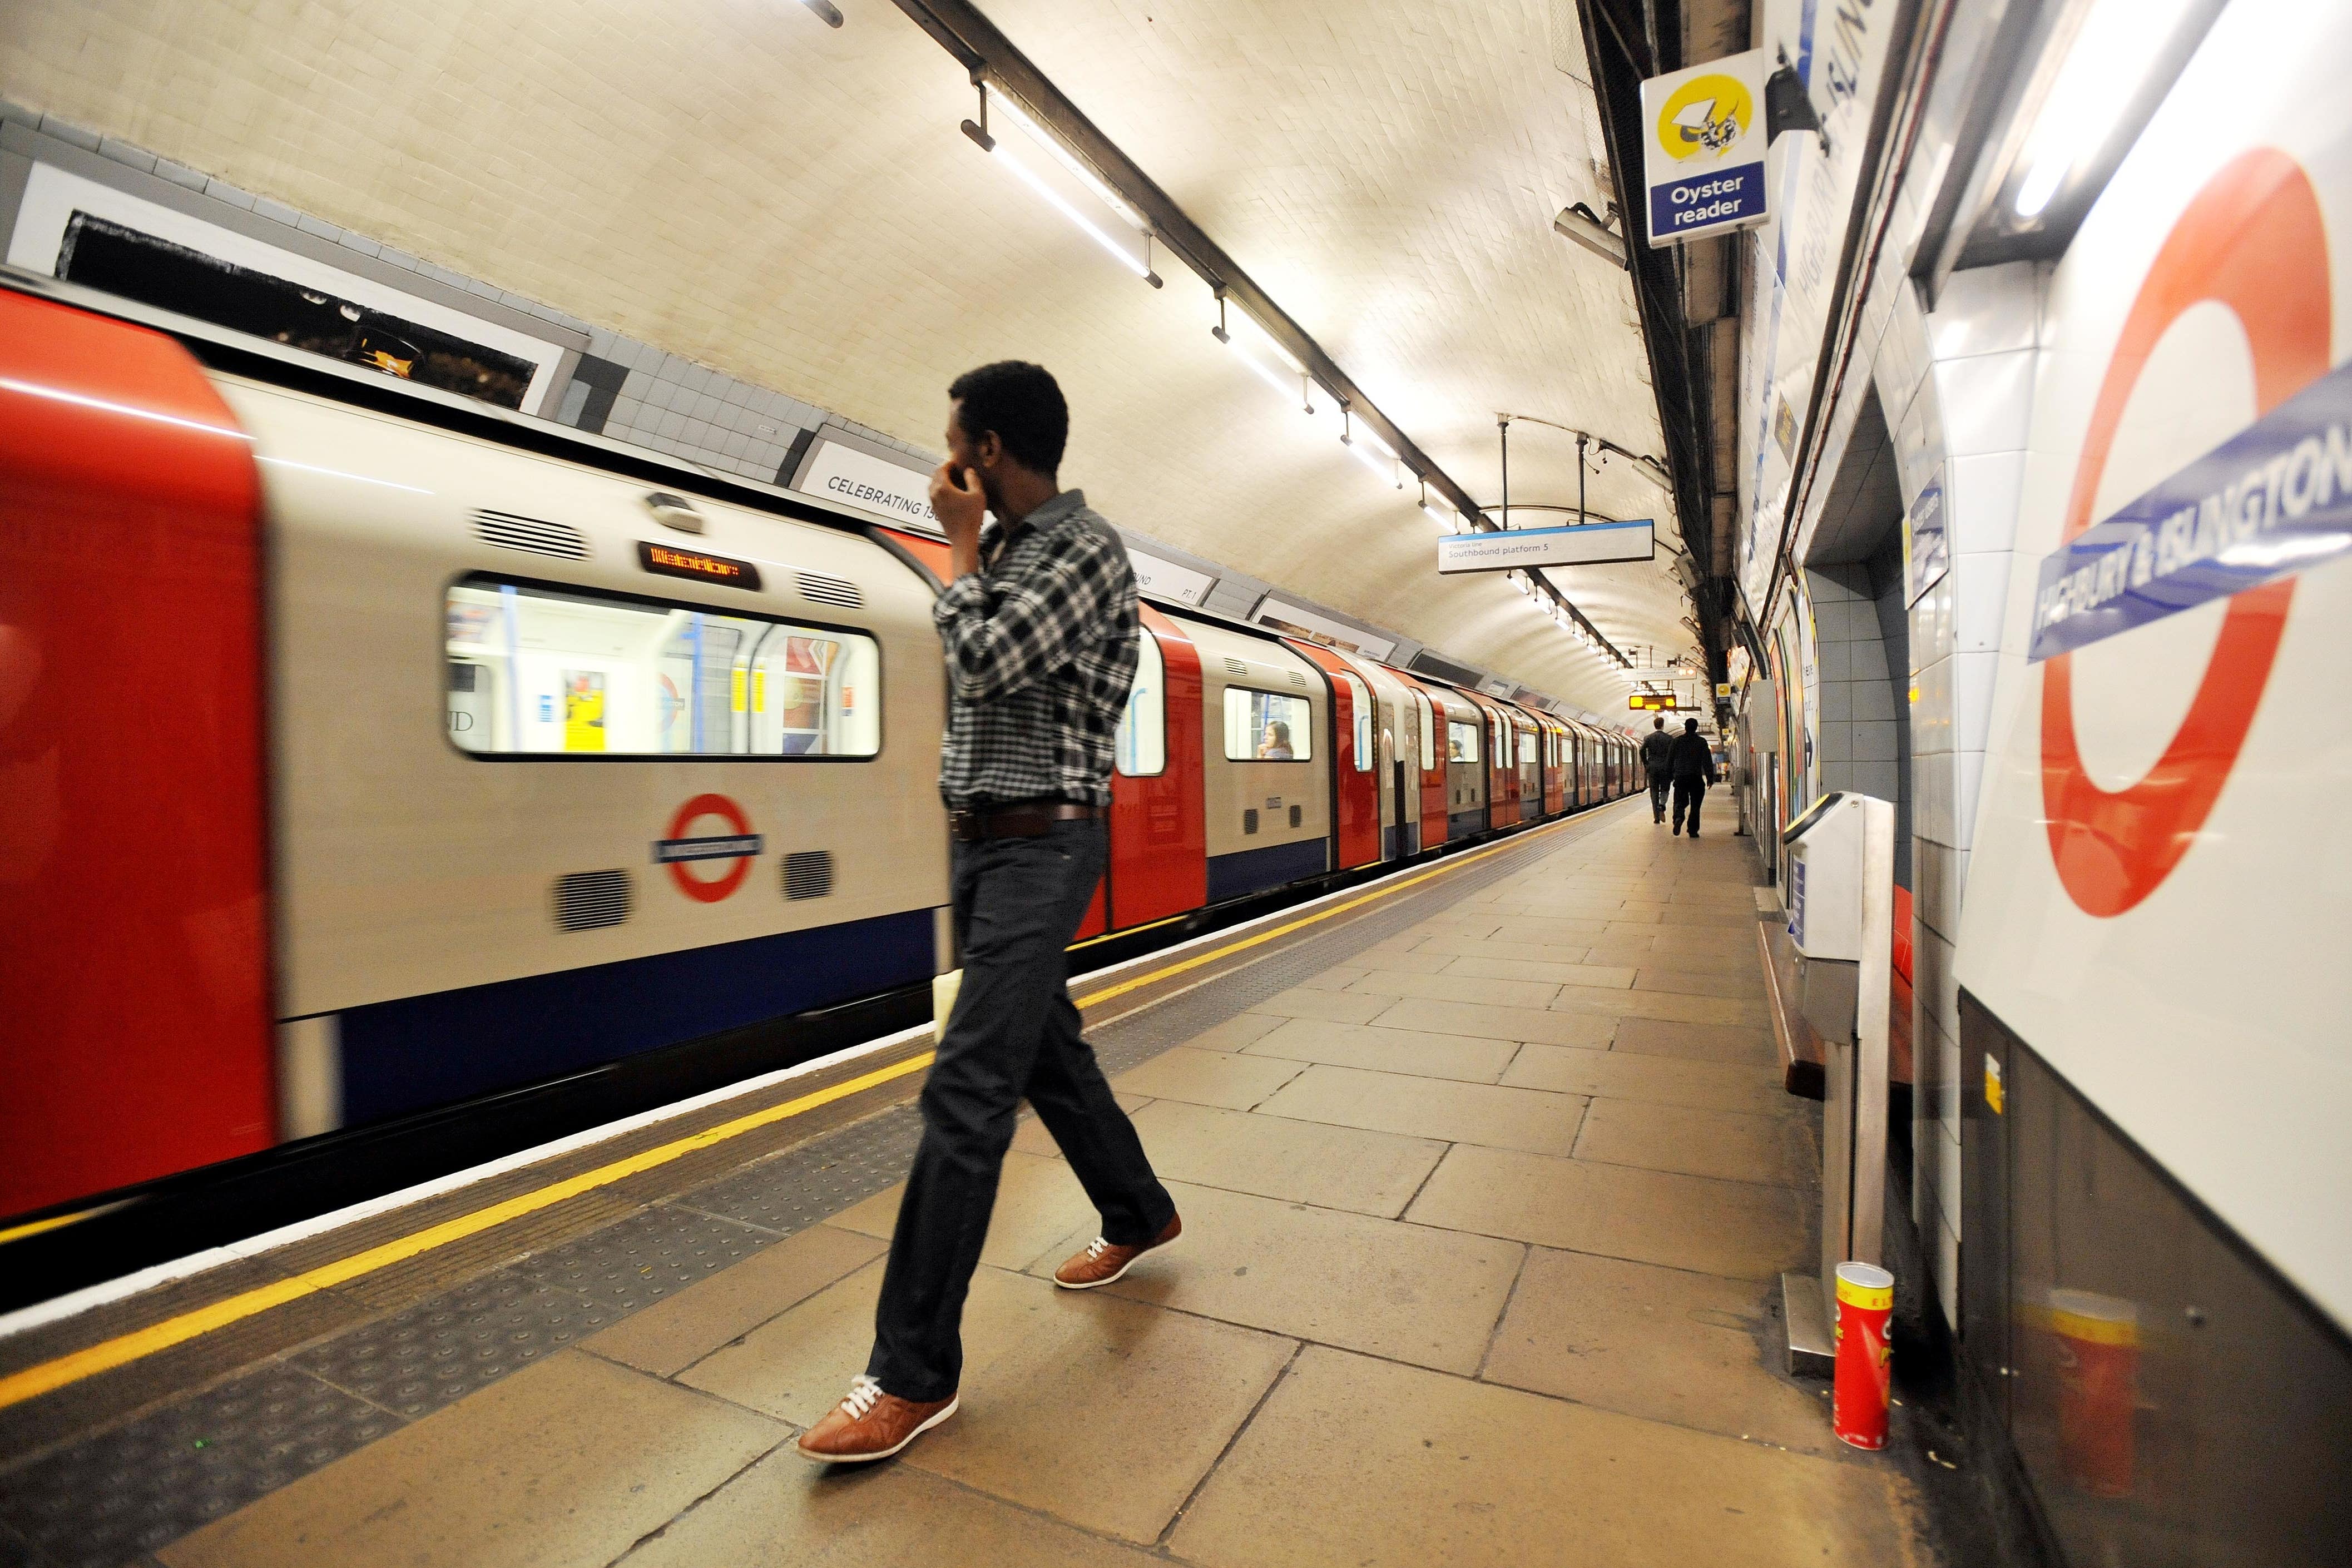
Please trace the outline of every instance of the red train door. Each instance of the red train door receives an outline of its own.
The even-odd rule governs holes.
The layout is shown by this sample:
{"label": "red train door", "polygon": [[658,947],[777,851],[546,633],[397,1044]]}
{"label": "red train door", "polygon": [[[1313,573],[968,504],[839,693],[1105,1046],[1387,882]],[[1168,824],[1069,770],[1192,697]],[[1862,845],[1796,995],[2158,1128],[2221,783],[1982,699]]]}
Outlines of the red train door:
{"label": "red train door", "polygon": [[1381,859],[1381,823],[1376,758],[1377,716],[1369,687],[1341,657],[1315,643],[1285,637],[1284,643],[1322,670],[1333,695],[1335,810],[1336,869],[1350,869]]}
{"label": "red train door", "polygon": [[1147,603],[1139,608],[1146,636],[1126,719],[1122,724],[1112,784],[1109,886],[1111,929],[1128,929],[1190,912],[1207,903],[1202,675],[1198,648],[1175,622]]}
{"label": "red train door", "polygon": [[16,1215],[264,1148],[275,1140],[258,489],[250,444],[191,356],[159,333],[0,290],[0,1052],[9,1077],[0,1105],[0,1216]]}
{"label": "red train door", "polygon": [[1444,719],[1431,693],[1413,678],[1391,667],[1406,686],[1413,709],[1412,722],[1418,727],[1419,776],[1418,849],[1426,850],[1447,841],[1449,810],[1446,738]]}

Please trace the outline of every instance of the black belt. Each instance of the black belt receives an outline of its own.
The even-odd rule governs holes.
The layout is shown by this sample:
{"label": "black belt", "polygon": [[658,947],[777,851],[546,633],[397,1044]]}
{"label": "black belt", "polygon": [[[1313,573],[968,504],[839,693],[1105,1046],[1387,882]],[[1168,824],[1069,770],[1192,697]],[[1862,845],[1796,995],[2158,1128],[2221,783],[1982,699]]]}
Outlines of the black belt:
{"label": "black belt", "polygon": [[1098,805],[1048,800],[1018,802],[976,810],[949,811],[950,836],[962,841],[1005,838],[1028,838],[1045,836],[1055,821],[1102,819],[1108,809]]}

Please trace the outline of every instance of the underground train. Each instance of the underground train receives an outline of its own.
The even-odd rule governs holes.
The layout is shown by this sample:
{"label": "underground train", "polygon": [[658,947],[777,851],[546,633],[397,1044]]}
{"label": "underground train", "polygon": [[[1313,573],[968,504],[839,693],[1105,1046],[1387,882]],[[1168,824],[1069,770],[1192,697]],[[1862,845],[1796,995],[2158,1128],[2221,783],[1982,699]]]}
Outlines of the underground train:
{"label": "underground train", "polygon": [[[333,367],[173,319],[27,282],[0,287],[0,980],[11,1080],[0,1100],[0,1240],[201,1167],[216,1172],[379,1129],[490,1121],[486,1108],[635,1062],[639,1105],[805,1057],[877,1022],[873,998],[919,997],[950,963],[947,838],[935,775],[947,694],[929,610],[944,546],[610,442]],[[1164,926],[1589,807],[1632,790],[1634,756],[1622,735],[1176,604],[1145,603],[1138,672],[1118,740],[1108,867],[1080,941]]]}

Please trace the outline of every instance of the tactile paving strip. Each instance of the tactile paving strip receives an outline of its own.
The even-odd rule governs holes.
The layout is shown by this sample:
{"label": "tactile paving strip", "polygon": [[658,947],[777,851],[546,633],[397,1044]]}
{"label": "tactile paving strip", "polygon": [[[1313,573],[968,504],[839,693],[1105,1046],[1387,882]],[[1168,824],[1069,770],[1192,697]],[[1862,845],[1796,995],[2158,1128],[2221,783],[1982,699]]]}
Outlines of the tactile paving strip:
{"label": "tactile paving strip", "polygon": [[584,1299],[580,1293],[502,1270],[442,1295],[352,1329],[291,1358],[293,1365],[403,1418],[418,1418],[513,1371],[617,1322],[625,1312]]}
{"label": "tactile paving strip", "polygon": [[[903,1179],[922,1133],[918,1110],[907,1103],[822,1134],[626,1218],[47,1454],[0,1477],[0,1568],[113,1568],[131,1561],[519,1368],[580,1340]],[[1195,988],[1089,1031],[1106,1073],[1120,1073],[1397,934],[1580,836],[1571,829],[1458,872],[1327,930],[1309,932]]]}
{"label": "tactile paving strip", "polygon": [[33,1552],[30,1562],[63,1568],[112,1568],[231,1511],[396,1428],[403,1423],[389,1412],[283,1364],[270,1364],[171,1406],[65,1448],[5,1478],[5,1511]]}

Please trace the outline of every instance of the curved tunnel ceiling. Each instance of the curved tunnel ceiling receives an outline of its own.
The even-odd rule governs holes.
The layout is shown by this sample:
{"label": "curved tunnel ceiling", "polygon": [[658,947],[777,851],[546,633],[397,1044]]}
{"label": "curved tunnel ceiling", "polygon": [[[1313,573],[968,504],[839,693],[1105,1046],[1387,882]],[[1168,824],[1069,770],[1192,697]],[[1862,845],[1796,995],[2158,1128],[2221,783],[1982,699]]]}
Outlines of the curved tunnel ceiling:
{"label": "curved tunnel ceiling", "polygon": [[[358,4],[25,0],[0,25],[0,90],[462,272],[934,448],[949,378],[985,359],[1031,357],[1055,370],[1075,409],[1066,476],[1116,520],[1604,714],[1622,714],[1622,683],[1498,577],[1437,578],[1430,520],[1347,457],[1335,419],[1286,409],[1213,339],[1210,288],[1163,252],[1164,290],[1142,285],[957,133],[974,99],[961,67],[887,0],[843,0],[839,31],[788,1]],[[1502,497],[1495,415],[1504,410],[1591,430],[1638,453],[1662,450],[1627,275],[1551,234],[1550,215],[1574,200],[1601,208],[1609,191],[1571,0],[1439,9],[1408,0],[992,0],[988,16],[1291,315],[1425,453],[1484,503]],[[1662,520],[1655,562],[1559,570],[1554,580],[1601,632],[1635,657],[1690,650],[1667,496],[1633,464],[1609,459],[1587,481],[1595,512]],[[1574,441],[1551,430],[1516,425],[1510,462],[1513,503],[1574,504]]]}

